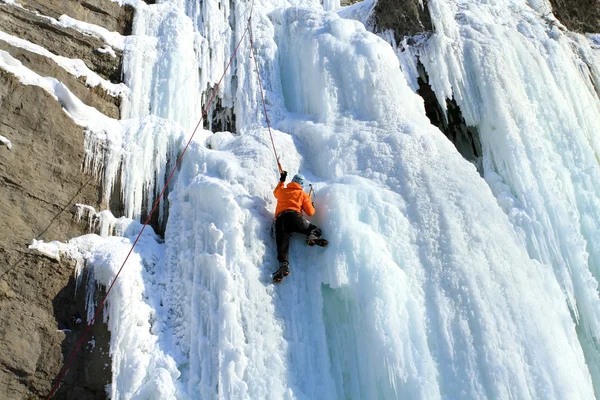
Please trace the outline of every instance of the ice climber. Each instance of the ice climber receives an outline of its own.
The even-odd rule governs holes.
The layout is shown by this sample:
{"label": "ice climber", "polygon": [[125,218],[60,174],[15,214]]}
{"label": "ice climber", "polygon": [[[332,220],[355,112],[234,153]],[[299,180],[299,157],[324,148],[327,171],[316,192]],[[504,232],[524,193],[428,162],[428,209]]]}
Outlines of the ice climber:
{"label": "ice climber", "polygon": [[295,232],[306,234],[307,238],[306,242],[310,247],[315,245],[326,247],[328,244],[327,240],[321,238],[322,231],[302,216],[303,211],[310,217],[316,212],[310,195],[303,191],[304,177],[301,173],[294,176],[291,183],[285,186],[285,181],[287,177],[287,171],[283,171],[280,177],[280,181],[274,191],[274,195],[277,201],[275,225],[277,249],[277,258],[279,262],[279,268],[273,275],[274,282],[280,282],[284,276],[289,275],[289,267],[288,256],[291,234]]}

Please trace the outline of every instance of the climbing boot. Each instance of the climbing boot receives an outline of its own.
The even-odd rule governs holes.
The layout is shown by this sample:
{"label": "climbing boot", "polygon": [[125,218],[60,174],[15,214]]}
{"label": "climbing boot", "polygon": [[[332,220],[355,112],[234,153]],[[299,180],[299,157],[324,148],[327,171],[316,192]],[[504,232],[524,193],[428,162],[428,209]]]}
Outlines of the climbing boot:
{"label": "climbing boot", "polygon": [[327,247],[329,243],[328,242],[327,240],[320,238],[315,238],[313,239],[308,239],[307,241],[307,245],[312,247],[313,246],[315,245],[323,247]]}
{"label": "climbing boot", "polygon": [[280,262],[280,267],[273,275],[273,282],[276,283],[280,282],[285,276],[289,275],[290,271],[287,262]]}

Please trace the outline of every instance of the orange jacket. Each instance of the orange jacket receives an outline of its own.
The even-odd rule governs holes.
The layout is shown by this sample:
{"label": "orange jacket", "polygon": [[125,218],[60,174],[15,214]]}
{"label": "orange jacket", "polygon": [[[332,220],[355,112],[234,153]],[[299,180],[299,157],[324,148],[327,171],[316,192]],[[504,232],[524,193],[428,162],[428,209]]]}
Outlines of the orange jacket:
{"label": "orange jacket", "polygon": [[310,197],[299,184],[292,182],[285,187],[284,182],[280,182],[273,192],[276,199],[278,200],[275,215],[276,217],[282,212],[288,210],[293,210],[299,212],[301,215],[303,210],[308,216],[312,216],[315,212],[315,210]]}

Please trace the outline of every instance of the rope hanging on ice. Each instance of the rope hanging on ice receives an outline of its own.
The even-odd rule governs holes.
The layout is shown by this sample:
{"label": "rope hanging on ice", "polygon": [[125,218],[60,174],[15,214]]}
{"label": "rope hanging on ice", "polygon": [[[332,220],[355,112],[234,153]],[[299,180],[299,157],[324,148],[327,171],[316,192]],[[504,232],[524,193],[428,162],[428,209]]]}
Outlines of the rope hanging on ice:
{"label": "rope hanging on ice", "polygon": [[263,108],[268,129],[271,140],[276,161],[280,173],[284,172],[280,163],[278,154],[275,146],[268,115],[262,85],[262,81],[260,76],[260,72],[255,52],[252,31],[251,21],[252,15],[248,20],[248,26],[247,30],[249,31],[250,45],[251,49],[252,57],[255,63],[256,69],[263,106]]}

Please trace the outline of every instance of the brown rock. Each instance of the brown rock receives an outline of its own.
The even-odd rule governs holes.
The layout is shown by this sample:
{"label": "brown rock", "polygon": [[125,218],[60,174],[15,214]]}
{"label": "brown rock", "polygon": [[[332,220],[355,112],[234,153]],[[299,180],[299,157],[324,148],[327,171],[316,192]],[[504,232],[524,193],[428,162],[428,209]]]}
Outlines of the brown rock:
{"label": "brown rock", "polygon": [[43,318],[45,312],[36,307],[25,310],[15,301],[5,303],[0,311],[0,321],[4,321],[0,329],[0,342],[4,344],[0,349],[0,359],[5,367],[14,371],[21,371],[25,376],[34,375],[41,352],[40,338],[36,328],[37,323]]}
{"label": "brown rock", "polygon": [[[21,84],[16,77],[0,69],[0,135],[7,137],[13,144],[12,150],[0,145],[0,271],[0,399],[42,399],[48,395],[59,372],[81,338],[86,327],[85,288],[80,288],[75,294],[74,262],[63,257],[60,262],[27,249],[33,238],[64,241],[87,232],[87,228],[75,220],[75,203],[82,203],[103,209],[99,180],[82,172],[84,153],[84,130],[70,119],[56,100],[41,88]],[[42,46],[54,54],[82,60],[98,74],[115,82],[121,79],[121,53],[115,58],[96,50],[104,45],[103,41],[72,29],[62,28],[28,10],[0,3],[0,30]],[[105,387],[110,381],[109,336],[101,313],[76,355],[54,398],[59,399],[106,399]],[[55,18],[63,14],[125,34],[131,31],[132,8],[121,8],[111,0],[18,0],[24,7]],[[119,102],[98,88],[86,88],[83,78],[77,79],[46,57],[0,42],[0,49],[7,51],[30,69],[43,76],[51,76],[62,82],[85,103],[114,118],[119,116]]]}
{"label": "brown rock", "polygon": [[73,29],[53,25],[50,21],[18,7],[4,5],[0,7],[0,30],[20,38],[30,41],[43,47],[55,54],[84,61],[88,67],[106,79],[119,83],[121,79],[121,53],[117,51],[117,59],[106,53],[96,51],[106,44],[103,41],[94,37],[81,33]]}
{"label": "brown rock", "polygon": [[[75,282],[72,275],[74,264],[68,260],[59,263],[45,257],[26,253],[19,262],[2,271],[2,279],[18,294],[12,300],[0,299],[0,353],[0,393],[2,400],[44,398],[50,393],[55,379],[81,338],[86,327],[85,314],[85,291],[80,289],[75,296]],[[108,354],[110,336],[103,323],[93,325],[81,348],[76,355],[54,399],[106,399],[105,387],[110,381],[110,358]],[[93,347],[90,340],[95,342]]]}
{"label": "brown rock", "polygon": [[550,0],[555,16],[570,30],[585,33],[600,33],[600,1],[596,0]]}
{"label": "brown rock", "polygon": [[62,15],[67,15],[78,20],[101,26],[111,31],[127,35],[131,35],[131,24],[133,17],[133,8],[130,6],[119,7],[118,3],[102,0],[19,0],[19,3],[26,8],[57,19]]}
{"label": "brown rock", "polygon": [[24,66],[45,77],[53,77],[67,86],[71,92],[81,100],[85,104],[94,107],[111,118],[120,119],[120,98],[111,96],[99,86],[92,89],[86,86],[84,77],[76,78],[49,58],[11,45],[1,40],[0,41],[0,50],[4,50],[8,52],[15,58],[22,62]]}
{"label": "brown rock", "polygon": [[[86,227],[75,222],[74,203],[82,203],[100,207],[99,200],[100,187],[97,180],[82,172],[84,131],[69,118],[55,99],[41,88],[22,84],[12,75],[0,69],[0,134],[7,137],[13,144],[12,150],[0,147],[0,232],[7,233],[0,236],[0,344],[0,398],[5,399],[19,399],[43,397],[47,394],[64,361],[81,335],[84,325],[72,323],[74,315],[85,315],[83,308],[83,289],[77,293],[81,298],[75,299],[72,262],[61,263],[32,253],[27,248],[33,238],[65,241],[72,237],[86,233]],[[105,398],[104,387],[110,380],[110,368],[104,368],[111,363],[106,353],[108,337],[104,324],[98,324],[93,334],[97,344],[98,353],[82,351],[75,359],[74,364],[56,398]],[[63,328],[71,331],[56,332]]]}
{"label": "brown rock", "polygon": [[98,182],[81,171],[84,153],[84,130],[70,119],[56,100],[41,88],[23,85],[12,75],[0,69],[0,134],[11,140],[13,147],[11,151],[4,147],[0,148],[0,186],[2,190],[0,197],[0,231],[13,233],[1,239],[8,246],[22,249],[41,233],[53,240],[66,240],[83,232],[81,227],[73,223],[74,211],[72,205],[76,202],[98,206]]}
{"label": "brown rock", "polygon": [[425,3],[424,7],[420,7],[419,0],[378,0],[377,4],[374,10],[373,16],[376,31],[393,30],[398,41],[399,41],[405,36],[412,36],[422,32],[427,32],[433,29],[430,16]]}

